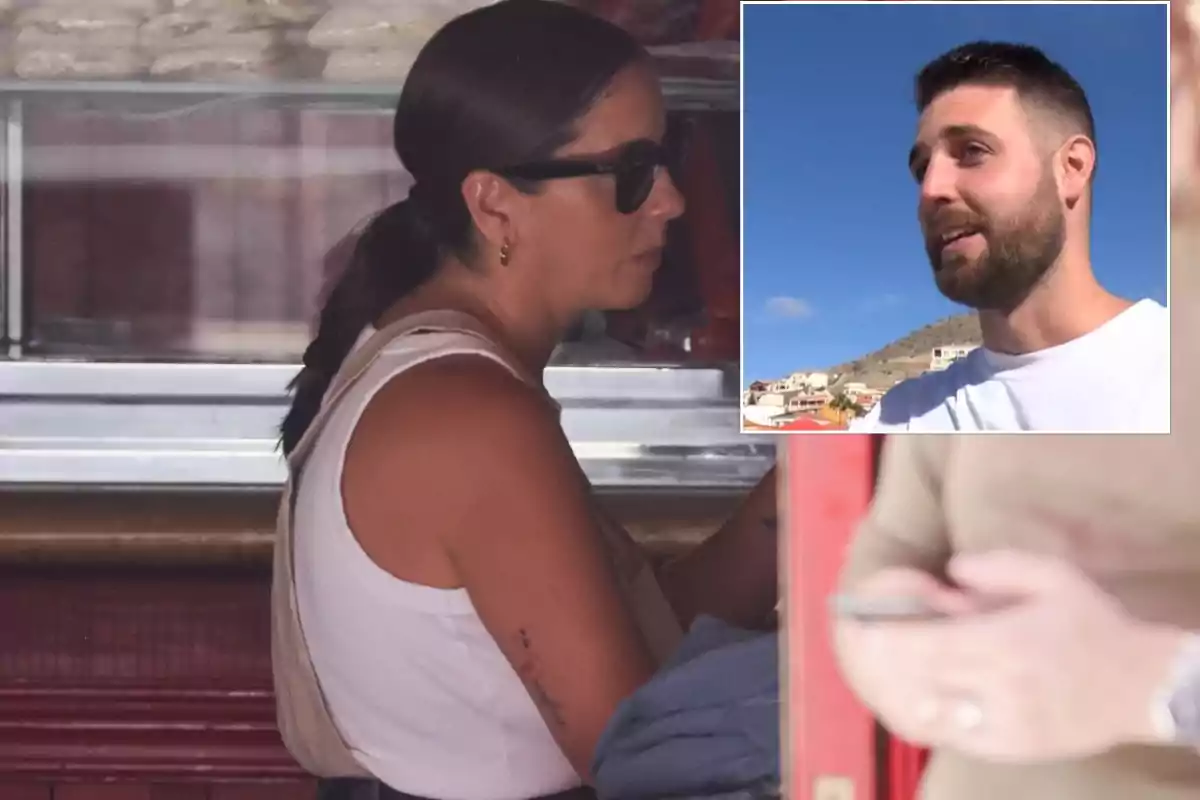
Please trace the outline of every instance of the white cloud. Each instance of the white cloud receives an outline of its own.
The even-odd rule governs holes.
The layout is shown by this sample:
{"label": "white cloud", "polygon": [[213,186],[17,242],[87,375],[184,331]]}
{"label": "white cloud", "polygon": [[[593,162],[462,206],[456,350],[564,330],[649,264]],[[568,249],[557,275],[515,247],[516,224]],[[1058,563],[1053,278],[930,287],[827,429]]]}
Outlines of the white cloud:
{"label": "white cloud", "polygon": [[812,316],[813,310],[809,303],[802,298],[787,296],[776,296],[768,299],[765,304],[765,311],[769,317],[781,319],[802,319]]}

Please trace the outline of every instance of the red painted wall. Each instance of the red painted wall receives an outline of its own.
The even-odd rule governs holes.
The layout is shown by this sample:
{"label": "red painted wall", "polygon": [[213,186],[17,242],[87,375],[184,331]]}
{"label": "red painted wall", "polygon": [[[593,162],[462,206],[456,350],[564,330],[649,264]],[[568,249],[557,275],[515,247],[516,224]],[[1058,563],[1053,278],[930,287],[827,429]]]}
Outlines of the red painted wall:
{"label": "red painted wall", "polygon": [[841,680],[833,654],[829,633],[828,597],[834,588],[848,539],[871,499],[873,446],[869,436],[833,434],[810,434],[789,436],[785,445],[783,515],[786,553],[785,636],[786,791],[790,800],[874,800],[877,786],[874,721]]}
{"label": "red painted wall", "polygon": [[831,644],[828,599],[835,587],[847,544],[869,503],[873,492],[880,437],[840,434],[811,434],[790,436],[785,447],[783,514],[785,529],[785,586],[786,676],[785,737],[788,796],[791,800],[911,800],[915,798],[926,753],[885,734],[844,683],[838,671]]}
{"label": "red painted wall", "polygon": [[263,569],[14,568],[0,572],[0,800],[222,800],[314,797],[316,787],[294,764],[283,747],[275,727],[269,658],[268,573]]}

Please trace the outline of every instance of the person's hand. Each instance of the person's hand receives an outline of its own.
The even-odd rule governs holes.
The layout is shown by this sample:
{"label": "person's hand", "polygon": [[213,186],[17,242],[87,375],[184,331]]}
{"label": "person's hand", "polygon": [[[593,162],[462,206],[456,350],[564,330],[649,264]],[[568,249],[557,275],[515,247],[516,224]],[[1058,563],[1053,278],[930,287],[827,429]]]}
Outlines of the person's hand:
{"label": "person's hand", "polygon": [[[937,639],[922,633],[929,625],[912,622],[888,623],[862,622],[839,618],[835,626],[838,656],[846,679],[862,702],[897,736],[915,741],[927,731],[928,709],[915,702],[912,686],[925,684],[937,658]],[[854,586],[850,593],[857,598],[911,598],[923,601],[932,608],[948,614],[960,614],[971,610],[970,599],[926,572],[911,568],[896,567],[881,570]]]}
{"label": "person's hand", "polygon": [[914,741],[933,746],[943,746],[996,762],[1027,762],[1084,757],[1096,754],[1122,743],[1156,740],[1152,709],[1154,695],[1171,673],[1171,665],[1185,638],[1184,632],[1139,623],[1076,567],[1068,562],[1028,553],[996,552],[958,557],[950,565],[950,576],[966,593],[1007,599],[1013,604],[992,613],[968,614],[948,622],[915,626],[908,642],[898,625],[892,643],[902,661],[918,651],[929,656],[927,676],[903,677],[906,691],[927,713],[916,725],[905,729]]}

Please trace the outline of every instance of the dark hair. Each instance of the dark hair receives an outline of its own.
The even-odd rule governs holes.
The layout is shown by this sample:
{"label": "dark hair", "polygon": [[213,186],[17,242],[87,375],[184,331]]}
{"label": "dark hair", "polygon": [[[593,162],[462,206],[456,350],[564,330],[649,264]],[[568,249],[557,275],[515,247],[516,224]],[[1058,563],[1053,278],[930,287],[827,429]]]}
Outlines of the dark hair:
{"label": "dark hair", "polygon": [[[471,171],[504,167],[545,158],[578,135],[574,127],[620,71],[646,55],[632,35],[605,20],[555,0],[504,0],[452,19],[425,44],[406,78],[395,113],[393,135],[395,151],[415,182],[408,198],[387,208],[372,219],[361,234],[347,268],[332,289],[320,313],[316,335],[303,355],[303,369],[293,382],[293,403],[281,427],[283,452],[290,453],[317,414],[325,391],[361,333],[397,300],[427,281],[437,270],[444,255],[453,254],[468,260],[474,245],[474,226],[461,194],[461,182]],[[522,191],[533,191],[532,185],[518,186]]]}
{"label": "dark hair", "polygon": [[934,99],[943,93],[961,85],[987,85],[1013,87],[1023,102],[1039,106],[1067,120],[1075,129],[1095,142],[1095,123],[1085,92],[1065,68],[1048,58],[1041,50],[1029,45],[981,41],[960,46],[933,60],[920,71],[916,79],[916,104],[919,112],[923,112]]}

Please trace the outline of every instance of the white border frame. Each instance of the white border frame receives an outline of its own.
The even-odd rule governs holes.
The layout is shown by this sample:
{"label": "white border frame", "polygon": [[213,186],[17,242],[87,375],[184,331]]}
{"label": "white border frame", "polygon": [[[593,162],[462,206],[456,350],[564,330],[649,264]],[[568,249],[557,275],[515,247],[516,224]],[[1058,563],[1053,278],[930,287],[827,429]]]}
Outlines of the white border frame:
{"label": "white border frame", "polygon": [[[861,435],[873,433],[908,435],[942,435],[955,432],[860,431],[836,429],[825,431],[747,429],[742,398],[747,386],[745,352],[746,299],[745,294],[745,215],[744,202],[745,180],[744,151],[745,100],[745,67],[747,52],[745,45],[745,8],[752,5],[949,5],[1105,5],[1166,6],[1166,23],[1167,161],[1167,198],[1165,223],[1167,244],[1167,278],[1166,293],[1168,314],[1173,316],[1172,291],[1172,192],[1171,173],[1172,151],[1172,88],[1173,77],[1171,68],[1172,46],[1170,0],[1058,0],[1052,3],[1041,0],[741,0],[739,7],[739,27],[742,45],[739,67],[739,288],[740,295],[739,342],[738,424],[741,434],[760,436],[831,435]],[[963,431],[964,434],[1051,434],[1096,435],[1096,432],[1039,430],[1035,431]],[[1147,433],[1135,431],[1114,431],[1103,435],[1171,435],[1167,433]],[[1168,389],[1173,403],[1173,373]],[[1171,359],[1171,340],[1168,336],[1168,359]]]}

